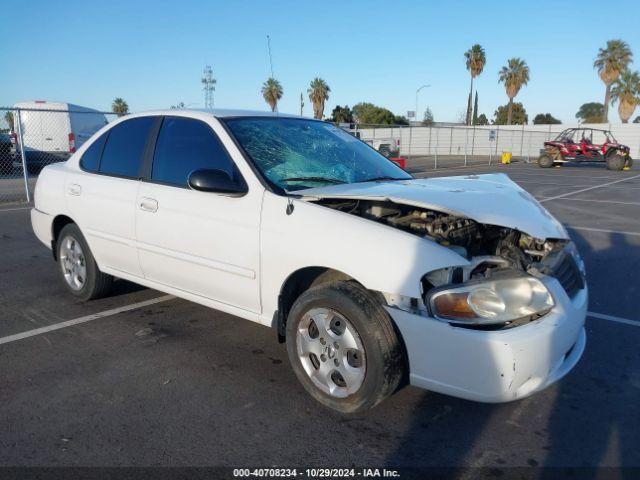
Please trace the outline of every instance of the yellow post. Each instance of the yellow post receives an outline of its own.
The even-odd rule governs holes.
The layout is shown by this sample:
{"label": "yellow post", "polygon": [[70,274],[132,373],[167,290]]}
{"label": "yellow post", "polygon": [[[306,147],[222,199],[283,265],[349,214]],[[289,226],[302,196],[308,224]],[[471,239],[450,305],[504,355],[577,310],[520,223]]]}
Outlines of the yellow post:
{"label": "yellow post", "polygon": [[501,157],[501,163],[504,164],[510,164],[512,153],[503,151]]}

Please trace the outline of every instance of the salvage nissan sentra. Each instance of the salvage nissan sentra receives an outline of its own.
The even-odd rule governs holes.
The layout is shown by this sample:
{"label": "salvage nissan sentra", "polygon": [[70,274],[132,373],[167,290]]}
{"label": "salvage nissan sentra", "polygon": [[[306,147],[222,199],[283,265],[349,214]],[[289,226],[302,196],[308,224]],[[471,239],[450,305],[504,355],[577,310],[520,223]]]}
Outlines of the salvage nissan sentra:
{"label": "salvage nissan sentra", "polygon": [[84,301],[107,295],[115,276],[275,328],[279,341],[285,342],[293,371],[308,393],[326,406],[345,413],[368,410],[408,381],[415,386],[475,401],[502,402],[523,398],[554,383],[572,369],[584,352],[587,293],[583,262],[563,226],[526,192],[501,173],[417,180],[362,141],[329,123],[286,115],[232,111],[167,110],[126,116],[104,127],[65,162],[45,167],[37,182],[31,218],[36,236],[52,249],[60,278],[71,294]]}

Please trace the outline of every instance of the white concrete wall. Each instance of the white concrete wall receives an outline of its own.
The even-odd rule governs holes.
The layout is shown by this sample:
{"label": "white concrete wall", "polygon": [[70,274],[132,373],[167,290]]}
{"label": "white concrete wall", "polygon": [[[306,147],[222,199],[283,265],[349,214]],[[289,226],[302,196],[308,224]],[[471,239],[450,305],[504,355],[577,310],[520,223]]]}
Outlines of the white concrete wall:
{"label": "white concrete wall", "polygon": [[[561,125],[525,125],[503,126],[463,127],[394,127],[358,129],[363,140],[375,138],[394,138],[400,140],[401,155],[466,155],[498,155],[503,151],[510,151],[515,156],[537,157],[544,141],[554,138],[558,133],[567,128],[580,127],[578,124],[563,124]],[[581,127],[590,128],[610,130],[618,142],[630,146],[632,158],[640,158],[640,124],[590,124]],[[495,140],[490,140],[490,130],[495,130]]]}

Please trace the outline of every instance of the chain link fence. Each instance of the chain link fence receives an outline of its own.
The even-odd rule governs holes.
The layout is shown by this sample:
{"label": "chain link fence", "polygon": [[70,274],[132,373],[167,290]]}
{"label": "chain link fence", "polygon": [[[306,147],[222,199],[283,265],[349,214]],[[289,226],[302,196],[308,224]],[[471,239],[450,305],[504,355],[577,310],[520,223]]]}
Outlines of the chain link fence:
{"label": "chain link fence", "polygon": [[564,126],[546,126],[534,129],[530,126],[445,126],[419,127],[379,125],[354,125],[348,130],[387,156],[400,156],[406,158],[407,170],[411,172],[452,167],[489,165],[500,162],[502,153],[507,152],[511,154],[514,161],[531,162],[536,160],[546,141],[554,138],[563,130]]}
{"label": "chain link fence", "polygon": [[81,107],[70,109],[48,109],[43,103],[43,108],[0,108],[0,204],[27,202],[32,200],[33,190],[38,174],[47,165],[65,160],[98,130],[116,117],[114,113],[98,111]]}

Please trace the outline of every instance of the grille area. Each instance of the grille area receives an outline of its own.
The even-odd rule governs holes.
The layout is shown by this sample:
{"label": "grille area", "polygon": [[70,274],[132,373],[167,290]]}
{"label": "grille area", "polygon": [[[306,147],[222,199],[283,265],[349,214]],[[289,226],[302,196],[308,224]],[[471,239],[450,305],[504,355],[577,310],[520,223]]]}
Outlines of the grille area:
{"label": "grille area", "polygon": [[573,256],[569,252],[561,251],[553,264],[549,266],[549,274],[555,277],[563,287],[569,297],[572,298],[584,287],[584,281],[578,266]]}

